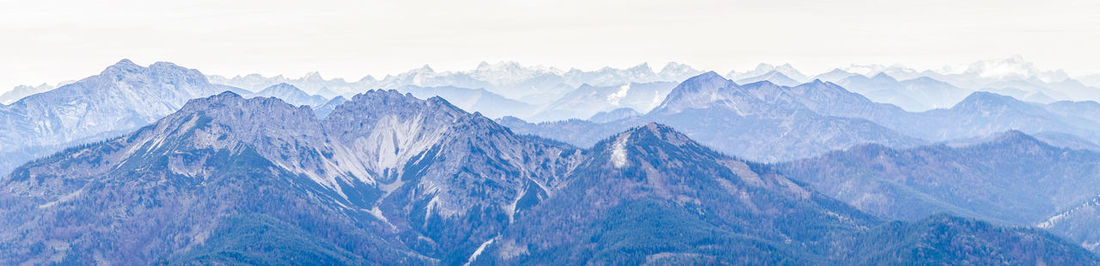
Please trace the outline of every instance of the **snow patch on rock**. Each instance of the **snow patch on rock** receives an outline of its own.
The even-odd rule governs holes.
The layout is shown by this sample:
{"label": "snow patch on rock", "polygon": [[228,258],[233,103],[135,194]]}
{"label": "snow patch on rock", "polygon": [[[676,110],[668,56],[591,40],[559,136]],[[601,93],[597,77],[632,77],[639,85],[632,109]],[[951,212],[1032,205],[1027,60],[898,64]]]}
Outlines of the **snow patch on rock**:
{"label": "snow patch on rock", "polygon": [[629,140],[630,134],[624,134],[619,136],[617,140],[613,143],[612,147],[612,151],[611,160],[613,164],[616,168],[620,168],[626,165],[627,161],[627,152],[625,148],[627,140]]}

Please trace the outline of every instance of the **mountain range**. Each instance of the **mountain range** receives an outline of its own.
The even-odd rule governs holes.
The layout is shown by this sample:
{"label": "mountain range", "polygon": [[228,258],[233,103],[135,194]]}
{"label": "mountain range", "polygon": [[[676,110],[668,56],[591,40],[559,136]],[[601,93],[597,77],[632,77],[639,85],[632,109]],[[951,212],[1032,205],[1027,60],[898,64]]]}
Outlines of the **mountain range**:
{"label": "mountain range", "polygon": [[600,139],[619,131],[651,121],[664,123],[679,129],[689,136],[720,151],[752,160],[772,162],[806,157],[867,142],[884,144],[897,147],[906,147],[922,144],[922,140],[904,135],[865,119],[823,115],[797,101],[797,97],[790,94],[789,88],[776,85],[766,81],[743,85],[739,85],[712,72],[708,72],[686,80],[673,89],[660,105],[644,115],[602,123],[577,120],[532,124],[513,118],[500,119],[499,122],[521,133],[538,135],[584,147],[590,146]]}
{"label": "mountain range", "polygon": [[7,263],[234,263],[257,264],[315,263],[338,264],[391,263],[409,264],[578,263],[651,263],[876,264],[889,262],[1003,264],[1100,264],[1087,250],[1041,230],[999,226],[964,218],[937,216],[914,222],[885,222],[831,198],[783,174],[778,168],[730,157],[709,149],[669,127],[652,122],[632,128],[583,149],[535,137],[517,135],[480,114],[470,114],[437,97],[422,100],[394,91],[372,90],[346,100],[321,120],[309,106],[295,106],[274,98],[245,98],[230,92],[188,101],[180,110],[134,132],[108,140],[77,146],[20,167],[0,182],[0,219],[1,261]]}
{"label": "mountain range", "polygon": [[[739,84],[767,81],[778,85],[792,87],[818,79],[835,83],[877,102],[893,104],[913,113],[940,108],[949,108],[971,93],[979,91],[991,92],[1031,102],[1044,103],[1069,100],[1073,101],[1100,100],[1100,89],[1091,76],[1081,76],[1079,81],[1060,71],[1044,71],[1018,56],[999,60],[979,61],[960,69],[925,70],[921,71],[902,66],[860,65],[838,68],[810,77],[789,64],[776,65],[764,64],[743,72],[731,71],[725,76]],[[209,77],[214,83],[230,85],[256,91],[278,83],[290,83],[309,93],[329,98],[339,95],[348,96],[369,89],[401,89],[408,86],[425,87],[456,87],[474,90],[480,89],[545,110],[555,110],[549,106],[578,90],[591,90],[582,87],[585,83],[592,87],[620,87],[631,83],[678,82],[703,72],[683,64],[669,63],[658,72],[653,71],[647,64],[621,69],[607,67],[592,71],[572,69],[565,71],[550,67],[524,66],[514,62],[502,62],[494,64],[483,63],[471,70],[448,72],[438,72],[427,66],[378,79],[368,76],[352,83],[341,79],[324,79],[317,73],[310,73],[301,78],[291,79],[280,76],[266,77],[256,74],[228,78],[214,75]],[[583,119],[592,114],[552,115],[527,109],[509,110],[509,115],[537,122],[541,122],[574,118]],[[606,111],[618,108],[614,101],[585,101],[586,108]],[[648,109],[635,106],[636,111],[645,113]]]}
{"label": "mountain range", "polygon": [[293,79],[280,76],[270,77],[254,74],[229,78],[215,75],[209,76],[212,82],[234,86],[255,91],[280,83],[286,83],[294,85],[309,93],[329,98],[341,95],[346,97],[370,89],[401,89],[407,87],[456,87],[476,90],[481,89],[512,99],[533,105],[547,104],[584,84],[597,87],[620,86],[631,83],[645,83],[661,81],[678,82],[702,72],[685,65],[673,62],[669,63],[656,72],[646,64],[623,69],[606,67],[591,71],[572,69],[566,71],[550,67],[530,67],[521,65],[515,62],[501,62],[493,64],[482,62],[474,70],[438,72],[426,65],[420,68],[378,79],[368,75],[357,81],[350,82],[339,79],[326,80],[317,73],[310,73],[301,78]]}
{"label": "mountain range", "polygon": [[[1047,104],[1024,102],[1011,97],[987,92],[972,92],[952,107],[921,112],[909,112],[894,105],[875,102],[834,83],[818,80],[791,87],[778,85],[765,81],[740,85],[710,72],[687,80],[672,90],[661,105],[644,115],[627,117],[619,120],[597,122],[577,120],[568,120],[556,122],[528,123],[514,117],[497,120],[521,133],[537,135],[585,147],[618,131],[650,121],[665,123],[681,129],[690,136],[721,151],[754,160],[771,162],[812,157],[830,151],[865,143],[877,143],[897,148],[909,147],[925,143],[945,142],[977,138],[1011,130],[1020,130],[1058,146],[1094,149],[1100,137],[1100,126],[1090,113],[1100,114],[1100,104],[1090,101],[1077,102],[1063,101]],[[749,140],[732,145],[732,138]]]}
{"label": "mountain range", "polygon": [[48,91],[54,89],[54,87],[48,84],[42,84],[37,86],[33,86],[23,85],[17,86],[11,90],[0,94],[0,104],[11,104],[18,100],[31,95],[39,93]]}
{"label": "mountain range", "polygon": [[209,83],[204,75],[193,69],[188,69],[169,63],[159,62],[146,67],[139,66],[128,60],[123,60],[103,70],[99,74],[47,91],[25,97],[9,105],[0,105],[0,142],[4,143],[0,148],[0,173],[7,173],[15,167],[35,158],[51,154],[69,146],[103,139],[124,134],[132,130],[146,125],[178,110],[190,99],[204,97],[228,90],[247,93],[241,89]]}
{"label": "mountain range", "polygon": [[[283,264],[304,261],[331,264],[401,263],[406,264],[882,264],[886,263],[969,264],[1096,264],[1100,235],[1095,232],[1100,159],[1100,105],[1093,101],[1024,101],[1000,89],[972,90],[901,68],[839,69],[810,79],[790,66],[761,65],[754,71],[723,76],[672,63],[656,74],[647,66],[589,71],[523,67],[513,63],[481,64],[476,71],[436,72],[429,67],[371,82],[391,90],[369,90],[360,83],[311,78],[270,84],[268,77],[247,76],[248,90],[219,84],[196,70],[161,62],[143,68],[125,59],[96,75],[0,106],[0,216],[0,263],[214,263]],[[1058,72],[995,76],[973,69],[949,77],[976,76],[993,83],[1024,79],[1030,84],[1074,84]],[[865,95],[903,95],[924,105],[903,108]],[[526,85],[528,92],[507,92]]]}
{"label": "mountain range", "polygon": [[[1037,226],[1061,216],[1060,220],[1069,224],[1080,218],[1060,214],[1100,195],[1100,152],[1054,147],[1019,131],[1010,131],[983,142],[955,147],[942,144],[901,150],[892,149],[879,145],[864,145],[814,158],[781,164],[782,172],[798,180],[806,182],[816,189],[874,215],[891,219],[913,220],[944,212],[1008,224]],[[1100,238],[1067,230],[1053,230],[1094,248]]]}

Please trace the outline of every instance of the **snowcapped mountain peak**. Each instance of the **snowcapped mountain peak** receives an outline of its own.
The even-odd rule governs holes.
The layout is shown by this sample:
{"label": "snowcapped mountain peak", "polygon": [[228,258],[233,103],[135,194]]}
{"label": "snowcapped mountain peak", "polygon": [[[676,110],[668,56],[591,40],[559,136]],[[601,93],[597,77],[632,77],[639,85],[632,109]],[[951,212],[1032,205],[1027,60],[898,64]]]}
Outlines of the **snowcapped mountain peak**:
{"label": "snowcapped mountain peak", "polygon": [[801,81],[805,80],[807,77],[793,66],[788,63],[775,67],[774,71],[779,72],[791,78]]}
{"label": "snowcapped mountain peak", "polygon": [[794,79],[779,71],[775,70],[757,76],[749,77],[735,81],[740,84],[757,83],[755,82],[766,81],[779,85],[786,86],[795,86],[801,83],[803,83],[798,80]]}
{"label": "snowcapped mountain peak", "polygon": [[473,71],[461,72],[457,74],[467,73],[470,77],[498,86],[509,86],[515,84],[522,83],[525,81],[545,75],[557,75],[560,71],[550,67],[543,67],[539,66],[531,67],[524,66],[514,61],[503,61],[492,64],[482,61]]}
{"label": "snowcapped mountain peak", "polygon": [[[9,121],[31,125],[38,123],[52,126],[26,127],[6,127],[0,130],[0,138],[5,138],[15,143],[27,143],[22,145],[6,145],[0,148],[0,152],[35,147],[44,152],[90,139],[101,139],[142,126],[177,110],[191,99],[203,97],[234,88],[210,84],[202,73],[168,63],[156,63],[149,67],[143,67],[125,59],[106,68],[98,75],[91,76],[55,89],[27,96],[4,108],[16,115],[4,117]],[[0,172],[5,172],[16,163],[22,163],[25,158],[9,157],[7,161],[0,163]],[[27,154],[36,157],[46,154]]]}
{"label": "snowcapped mountain peak", "polygon": [[434,69],[427,64],[425,64],[419,68],[412,71],[412,73],[435,73]]}
{"label": "snowcapped mountain peak", "polygon": [[701,73],[702,72],[688,65],[675,62],[669,62],[663,67],[662,67],[658,74],[662,79],[673,81],[681,81],[690,77]]}
{"label": "snowcapped mountain peak", "polygon": [[689,71],[694,71],[696,70],[689,65],[676,62],[669,62],[663,66],[660,71],[660,72],[664,73],[665,72],[672,72],[681,73]]}
{"label": "snowcapped mountain peak", "polygon": [[640,64],[632,67],[627,70],[636,73],[647,73],[652,74],[653,72],[652,68],[647,64],[649,63],[642,63]]}
{"label": "snowcapped mountain peak", "polygon": [[[797,84],[809,79],[807,76],[803,74],[790,64],[783,64],[778,66],[765,63],[760,63],[753,70],[744,72],[731,71],[727,76],[732,79],[740,81],[743,80],[757,78],[763,76],[768,75],[772,72],[780,73]],[[757,81],[756,79],[751,82]]]}
{"label": "snowcapped mountain peak", "polygon": [[525,68],[517,62],[513,61],[502,61],[492,64],[483,61],[478,64],[474,72],[484,72],[488,71],[497,72],[517,72],[525,70]]}
{"label": "snowcapped mountain peak", "polygon": [[765,73],[776,69],[777,68],[773,65],[765,63],[759,63],[754,69],[754,71]]}
{"label": "snowcapped mountain peak", "polygon": [[884,65],[876,64],[853,64],[849,66],[840,69],[846,72],[857,74],[869,77],[874,75],[878,73],[884,72],[888,67]]}
{"label": "snowcapped mountain peak", "polygon": [[309,81],[323,81],[325,80],[320,73],[316,71],[306,73],[303,77],[303,79]]}

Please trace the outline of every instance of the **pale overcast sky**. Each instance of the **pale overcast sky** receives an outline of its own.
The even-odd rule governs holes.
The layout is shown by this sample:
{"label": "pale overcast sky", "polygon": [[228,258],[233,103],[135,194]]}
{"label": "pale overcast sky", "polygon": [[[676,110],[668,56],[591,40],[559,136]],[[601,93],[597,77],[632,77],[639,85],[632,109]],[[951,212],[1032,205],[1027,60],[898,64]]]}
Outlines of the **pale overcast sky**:
{"label": "pale overcast sky", "polygon": [[912,1],[835,0],[829,1],[696,1],[523,0],[517,1],[350,1],[328,0],[292,1],[104,1],[0,0],[0,93],[18,84],[52,83],[86,77],[125,57],[143,65],[165,60],[213,74],[231,75],[254,73],[299,76],[310,71],[320,71],[324,76],[357,79],[367,74],[382,76],[429,64],[438,70],[472,69],[479,61],[517,61],[524,64],[589,69],[605,66],[625,67],[648,61],[654,69],[671,60],[724,73],[732,69],[744,70],[760,63],[790,63],[809,73],[854,63],[902,64],[923,69],[1019,55],[1045,69],[1064,69],[1071,74],[1100,73],[1100,0],[996,1],[927,0]]}

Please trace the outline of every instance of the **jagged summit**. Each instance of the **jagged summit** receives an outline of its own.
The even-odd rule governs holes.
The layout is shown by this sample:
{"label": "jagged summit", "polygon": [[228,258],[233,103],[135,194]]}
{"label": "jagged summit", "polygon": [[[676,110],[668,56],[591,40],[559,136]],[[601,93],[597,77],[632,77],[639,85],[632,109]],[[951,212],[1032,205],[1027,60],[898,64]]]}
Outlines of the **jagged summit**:
{"label": "jagged summit", "polygon": [[189,100],[180,111],[200,110],[222,108],[229,108],[248,109],[240,105],[248,103],[251,104],[274,105],[284,105],[290,108],[295,108],[294,106],[276,97],[260,97],[246,98],[237,93],[230,91],[226,91],[204,98],[198,98]]}
{"label": "jagged summit", "polygon": [[444,113],[451,114],[465,113],[465,111],[460,109],[441,97],[437,96],[430,97],[422,100],[414,96],[410,93],[403,93],[392,89],[388,90],[376,89],[352,96],[352,98],[337,108],[338,111],[343,109],[339,107],[355,107],[364,110],[378,108],[389,109],[384,111],[396,111],[405,107],[409,107],[423,111],[418,109],[427,108]]}
{"label": "jagged summit", "polygon": [[700,71],[688,65],[675,62],[668,62],[658,73],[661,77],[667,79],[680,80],[700,73]]}
{"label": "jagged summit", "polygon": [[646,74],[650,75],[654,74],[653,70],[652,69],[649,65],[649,64],[644,62],[638,65],[628,68],[627,71],[638,74]]}
{"label": "jagged summit", "polygon": [[435,72],[434,69],[427,64],[425,64],[419,68],[413,71],[413,72],[426,73],[433,73]]}

